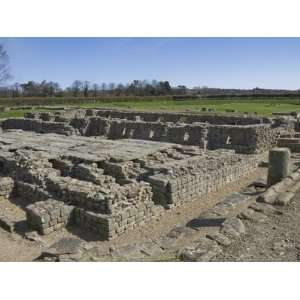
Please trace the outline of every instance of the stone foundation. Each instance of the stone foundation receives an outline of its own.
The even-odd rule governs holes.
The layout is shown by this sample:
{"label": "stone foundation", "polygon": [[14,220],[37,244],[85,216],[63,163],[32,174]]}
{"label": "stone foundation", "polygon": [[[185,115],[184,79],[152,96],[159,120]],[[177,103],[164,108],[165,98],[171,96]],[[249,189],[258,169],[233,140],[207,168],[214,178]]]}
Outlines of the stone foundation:
{"label": "stone foundation", "polygon": [[126,112],[107,110],[88,110],[81,109],[59,111],[48,113],[28,113],[25,119],[9,119],[2,121],[0,138],[0,194],[8,198],[12,193],[24,201],[29,225],[43,234],[48,234],[70,224],[92,232],[100,239],[110,239],[122,234],[126,231],[145,224],[151,220],[162,217],[166,210],[190,201],[199,201],[209,193],[219,191],[229,183],[236,181],[255,169],[262,160],[263,153],[273,147],[281,133],[289,134],[292,130],[288,123],[276,122],[266,118],[169,113]]}
{"label": "stone foundation", "polygon": [[41,234],[45,235],[62,228],[70,225],[73,220],[72,214],[74,207],[67,205],[60,201],[57,201],[53,199],[43,201],[34,203],[26,207],[27,222],[32,228],[36,230]]}
{"label": "stone foundation", "polygon": [[8,177],[0,177],[0,195],[1,197],[10,198],[13,192],[14,188],[14,180],[12,178]]}
{"label": "stone foundation", "polygon": [[[24,201],[24,206],[29,205],[27,209],[28,223],[35,229],[45,234],[49,233],[70,223],[95,233],[101,239],[110,239],[161,216],[165,210],[189,201],[200,201],[206,194],[220,189],[229,182],[235,181],[254,169],[261,160],[260,156],[237,154],[232,150],[204,150],[199,147],[179,145],[168,143],[127,139],[117,140],[106,140],[99,137],[66,136],[54,134],[38,134],[33,132],[16,130],[3,131],[0,137],[0,172],[6,177],[11,177],[10,181],[15,183],[14,194]],[[68,221],[52,216],[48,209],[58,212],[66,206],[75,208]],[[42,218],[49,213],[52,223],[43,222]]]}

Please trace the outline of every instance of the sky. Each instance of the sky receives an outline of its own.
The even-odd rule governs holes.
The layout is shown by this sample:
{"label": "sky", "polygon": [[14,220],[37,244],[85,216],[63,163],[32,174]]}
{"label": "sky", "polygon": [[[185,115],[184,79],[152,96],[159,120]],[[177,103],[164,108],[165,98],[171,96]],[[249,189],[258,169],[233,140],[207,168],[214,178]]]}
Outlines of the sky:
{"label": "sky", "polygon": [[183,84],[189,87],[202,86],[225,88],[253,88],[300,89],[300,38],[0,38],[0,44],[4,45],[10,57],[10,67],[13,78],[11,82],[25,82],[29,80],[40,81],[45,80],[58,82],[63,87],[71,85],[74,80],[85,80],[99,84],[103,82],[126,83],[136,79],[145,80],[168,80],[172,86]]}

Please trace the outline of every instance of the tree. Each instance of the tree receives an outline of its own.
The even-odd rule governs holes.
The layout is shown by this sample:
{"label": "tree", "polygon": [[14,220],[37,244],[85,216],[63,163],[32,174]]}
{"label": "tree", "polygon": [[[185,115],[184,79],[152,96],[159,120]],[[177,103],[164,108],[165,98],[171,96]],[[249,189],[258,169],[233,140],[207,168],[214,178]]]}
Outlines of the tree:
{"label": "tree", "polygon": [[102,94],[104,95],[107,89],[107,87],[106,83],[102,83],[101,86]]}
{"label": "tree", "polygon": [[120,96],[123,92],[125,87],[124,86],[122,83],[119,83],[116,88],[115,90],[116,92],[116,96]]}
{"label": "tree", "polygon": [[2,45],[0,45],[0,84],[5,82],[6,81],[11,78],[11,76],[9,70],[9,58],[7,53]]}
{"label": "tree", "polygon": [[115,89],[115,85],[116,87],[115,83],[112,82],[108,84],[108,89],[111,95],[112,94],[113,94]]}
{"label": "tree", "polygon": [[33,81],[29,81],[26,83],[21,84],[21,88],[22,86],[24,96],[36,96],[37,94],[37,86],[35,82]]}
{"label": "tree", "polygon": [[78,97],[83,85],[81,81],[79,80],[75,80],[72,85],[71,89],[74,97]]}
{"label": "tree", "polygon": [[177,88],[177,93],[180,95],[186,95],[187,91],[187,87],[184,85],[178,85]]}
{"label": "tree", "polygon": [[95,99],[98,95],[99,88],[98,84],[93,84],[93,96]]}
{"label": "tree", "polygon": [[21,94],[21,87],[19,83],[14,83],[11,87],[12,93],[12,97],[19,97]]}
{"label": "tree", "polygon": [[168,81],[160,81],[158,86],[159,92],[159,94],[167,95],[171,93],[171,87]]}
{"label": "tree", "polygon": [[88,97],[89,95],[89,82],[87,81],[85,81],[83,85],[83,93],[84,97]]}
{"label": "tree", "polygon": [[52,97],[56,95],[57,93],[61,92],[61,89],[58,83],[56,82],[51,81],[47,83],[48,87],[48,92],[50,97]]}

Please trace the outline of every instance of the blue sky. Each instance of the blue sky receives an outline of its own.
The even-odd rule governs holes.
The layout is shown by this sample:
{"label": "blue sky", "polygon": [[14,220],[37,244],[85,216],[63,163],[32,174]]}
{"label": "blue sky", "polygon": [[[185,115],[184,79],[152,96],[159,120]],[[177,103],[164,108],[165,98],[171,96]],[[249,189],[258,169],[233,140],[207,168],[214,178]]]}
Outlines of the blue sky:
{"label": "blue sky", "polygon": [[11,70],[14,82],[50,80],[59,82],[63,87],[70,85],[76,79],[99,83],[105,82],[126,83],[136,79],[146,79],[169,80],[172,85],[184,84],[190,87],[197,86],[203,86],[227,88],[251,88],[255,87],[296,89],[300,88],[300,38],[0,38],[0,44],[4,45],[10,57]]}

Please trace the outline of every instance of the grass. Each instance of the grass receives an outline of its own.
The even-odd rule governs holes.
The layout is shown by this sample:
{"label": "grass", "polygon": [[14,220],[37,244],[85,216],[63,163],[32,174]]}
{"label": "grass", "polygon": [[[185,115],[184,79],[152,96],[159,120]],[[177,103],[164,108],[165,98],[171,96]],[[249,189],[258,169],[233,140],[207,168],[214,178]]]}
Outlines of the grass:
{"label": "grass", "polygon": [[300,99],[287,101],[283,100],[278,101],[276,100],[258,100],[260,101],[250,100],[247,101],[243,100],[212,100],[199,100],[177,101],[163,101],[149,102],[145,101],[135,102],[121,102],[105,103],[94,105],[90,104],[84,104],[81,106],[87,108],[92,107],[115,108],[139,110],[156,111],[181,111],[200,112],[203,107],[213,109],[217,112],[224,113],[229,109],[234,109],[241,113],[247,112],[248,113],[256,113],[260,115],[269,115],[275,112],[288,112],[295,111],[300,112]]}
{"label": "grass", "polygon": [[[77,108],[79,106],[83,108],[113,108],[152,111],[179,111],[200,112],[202,108],[213,108],[218,113],[226,113],[226,110],[231,109],[237,110],[238,113],[256,113],[260,115],[270,115],[274,112],[289,112],[293,111],[300,112],[300,99],[295,98],[293,99],[288,98],[284,99],[280,98],[266,99],[247,99],[243,98],[239,99],[203,99],[195,100],[173,101],[174,100],[159,98],[161,99],[139,99],[135,101],[131,99],[122,99],[122,101],[117,100],[105,101],[98,100],[94,101],[87,101],[81,100],[80,104],[76,104]],[[32,110],[28,109],[22,110],[15,110],[13,109],[7,112],[0,112],[0,118],[15,117],[22,117],[24,113]],[[46,109],[35,105],[33,111],[45,111]],[[71,106],[75,104],[67,102],[62,106]],[[53,103],[53,105],[57,105],[57,103]]]}

